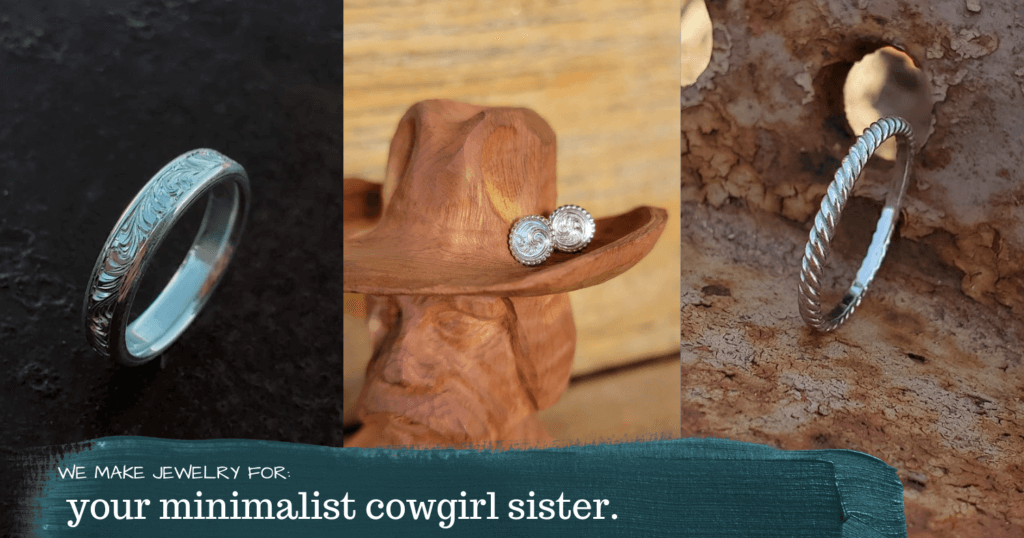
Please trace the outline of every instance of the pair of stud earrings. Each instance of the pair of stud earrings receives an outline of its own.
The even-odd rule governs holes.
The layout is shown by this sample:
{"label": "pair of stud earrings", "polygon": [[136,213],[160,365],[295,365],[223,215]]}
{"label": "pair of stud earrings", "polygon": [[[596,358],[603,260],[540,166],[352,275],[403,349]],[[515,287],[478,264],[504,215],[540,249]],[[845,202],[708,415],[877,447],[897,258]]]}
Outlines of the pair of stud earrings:
{"label": "pair of stud earrings", "polygon": [[565,252],[577,252],[585,248],[593,238],[595,233],[595,221],[585,209],[575,205],[565,205],[556,209],[548,218],[538,215],[532,215],[520,218],[511,227],[508,243],[513,257],[520,263],[527,266],[534,266],[546,261],[554,249]]}

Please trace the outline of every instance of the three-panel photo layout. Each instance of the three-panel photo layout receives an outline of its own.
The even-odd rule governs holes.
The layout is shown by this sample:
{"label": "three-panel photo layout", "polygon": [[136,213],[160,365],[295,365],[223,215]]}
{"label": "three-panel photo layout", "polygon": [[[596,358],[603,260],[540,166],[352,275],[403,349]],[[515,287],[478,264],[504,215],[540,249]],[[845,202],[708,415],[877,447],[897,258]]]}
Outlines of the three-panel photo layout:
{"label": "three-panel photo layout", "polygon": [[[236,439],[364,449],[512,451],[677,440],[706,462],[837,458],[834,490],[856,492],[857,500],[841,499],[842,536],[1022,537],[1024,529],[1024,8],[1014,2],[896,0],[394,1],[292,2],[249,8],[219,1],[7,6],[0,15],[0,97],[0,358],[5,378],[0,445],[16,462],[24,450],[122,435],[186,441]],[[748,492],[801,475],[752,463],[742,480]],[[712,529],[743,529],[755,516],[738,512],[678,533],[721,536]],[[894,472],[887,483],[866,470],[882,463]],[[768,521],[750,536],[787,535]],[[651,459],[670,476],[678,461]],[[709,463],[704,478],[725,481]]]}

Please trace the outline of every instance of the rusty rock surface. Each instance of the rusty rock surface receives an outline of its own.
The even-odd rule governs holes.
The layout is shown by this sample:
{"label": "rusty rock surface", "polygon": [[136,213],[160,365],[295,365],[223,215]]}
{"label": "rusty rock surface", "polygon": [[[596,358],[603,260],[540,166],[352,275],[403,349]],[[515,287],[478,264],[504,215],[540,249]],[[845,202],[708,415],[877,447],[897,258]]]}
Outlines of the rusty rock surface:
{"label": "rusty rock surface", "polygon": [[[681,285],[682,390],[681,395],[682,436],[722,437],[792,449],[848,448],[872,454],[896,468],[904,485],[909,537],[1024,537],[1024,364],[1020,351],[1024,322],[1006,308],[990,308],[966,297],[959,288],[962,272],[945,264],[935,252],[948,237],[896,241],[864,301],[847,324],[828,334],[815,333],[801,321],[796,303],[799,267],[807,232],[796,224],[733,199],[716,208],[691,202],[682,205],[682,257],[685,261]],[[827,284],[832,290],[851,279],[871,233],[855,233],[876,217],[880,204],[861,199],[849,206],[848,227],[840,229],[832,262],[837,268]]]}
{"label": "rusty rock surface", "polygon": [[[700,201],[718,207],[732,198],[803,224],[812,219],[823,192],[854,138],[844,114],[842,90],[847,71],[865,54],[889,44],[907,52],[927,77],[934,102],[930,133],[916,133],[922,145],[914,161],[914,182],[908,194],[900,236],[916,239],[949,233],[953,240],[937,252],[943,261],[963,273],[960,284],[963,292],[983,305],[1009,307],[1019,316],[1024,313],[1024,123],[1021,119],[1024,102],[1024,4],[1017,2],[929,2],[925,0],[733,0],[707,2],[714,29],[713,55],[706,71],[682,92],[682,201]],[[881,200],[886,193],[891,170],[875,163],[858,184],[855,195]]]}

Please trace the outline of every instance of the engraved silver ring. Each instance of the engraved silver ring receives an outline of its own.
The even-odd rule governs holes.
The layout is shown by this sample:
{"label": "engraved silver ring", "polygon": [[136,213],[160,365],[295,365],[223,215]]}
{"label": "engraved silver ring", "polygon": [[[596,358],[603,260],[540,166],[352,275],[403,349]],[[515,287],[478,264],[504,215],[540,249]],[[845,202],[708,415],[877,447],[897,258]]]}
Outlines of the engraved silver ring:
{"label": "engraved silver ring", "polygon": [[[852,314],[861,301],[868,287],[881,265],[892,237],[909,182],[914,150],[914,136],[909,122],[897,117],[887,117],[874,123],[858,138],[841,164],[821,203],[821,207],[816,216],[802,260],[799,290],[799,308],[801,316],[808,325],[820,331],[831,331],[842,325]],[[896,165],[897,177],[887,197],[865,257],[853,282],[838,305],[825,314],[821,309],[821,282],[823,270],[842,211],[867,161],[882,142],[896,135],[898,160]]]}
{"label": "engraved silver ring", "polygon": [[[143,188],[123,213],[103,247],[91,274],[84,302],[83,313],[87,339],[98,352],[127,365],[139,365],[149,361],[172,344],[199,313],[220,280],[237,246],[247,214],[251,195],[248,177],[240,164],[214,150],[198,149],[183,154],[162,168]],[[205,196],[208,200],[201,226],[184,260],[170,281],[153,302],[133,321],[129,320],[131,306],[148,263],[168,233],[190,207]]]}

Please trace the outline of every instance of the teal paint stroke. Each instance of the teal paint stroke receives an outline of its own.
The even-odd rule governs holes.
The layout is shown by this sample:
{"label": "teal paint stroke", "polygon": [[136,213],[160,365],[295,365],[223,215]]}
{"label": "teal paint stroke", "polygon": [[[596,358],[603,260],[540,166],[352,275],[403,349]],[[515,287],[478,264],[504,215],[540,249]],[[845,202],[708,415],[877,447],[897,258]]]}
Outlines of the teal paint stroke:
{"label": "teal paint stroke", "polygon": [[[906,537],[901,484],[895,470],[873,456],[846,450],[785,451],[759,445],[716,439],[687,439],[510,451],[355,449],[248,440],[179,441],[137,437],[109,437],[65,447],[62,453],[41,453],[45,461],[19,460],[37,471],[35,493],[20,513],[28,514],[27,528],[36,536],[286,536],[445,536],[528,535],[762,537]],[[326,499],[341,500],[348,493],[355,519],[162,519],[161,499],[185,499],[194,517],[198,490],[206,516],[207,500],[223,499],[230,518],[232,499],[270,500],[277,513],[287,499],[299,516],[305,495],[306,516],[314,516],[314,497],[324,518]],[[135,515],[136,499],[150,499],[151,505],[142,507],[146,520],[94,519],[90,512],[93,500],[130,500]],[[531,490],[538,517],[540,499],[566,499],[552,520],[511,519],[509,501],[519,499],[527,517]],[[215,476],[217,467],[241,467],[238,478],[156,479],[152,476],[165,466],[204,468],[207,476]],[[95,467],[143,466],[144,479],[94,478]],[[371,520],[365,510],[370,500],[400,500],[392,505],[394,515],[402,504],[403,518]],[[408,501],[436,501],[430,519],[412,519]],[[248,467],[284,467],[278,478],[247,478]],[[459,519],[462,499],[477,499],[477,519]],[[70,468],[84,466],[85,479],[60,478],[58,468]],[[439,518],[436,508],[445,499],[456,517]],[[76,527],[70,498],[79,509],[89,500]],[[571,511],[578,499],[588,500],[590,511],[580,504],[579,520]],[[595,500],[608,500],[597,521]],[[471,500],[466,502],[466,516],[473,517]],[[102,517],[104,504],[97,503],[97,515]],[[488,519],[493,503],[496,519]]]}

